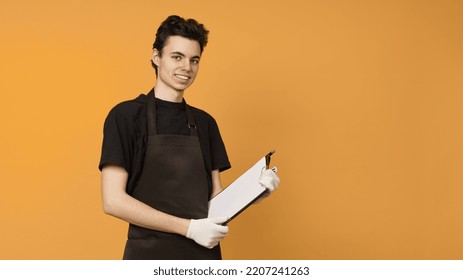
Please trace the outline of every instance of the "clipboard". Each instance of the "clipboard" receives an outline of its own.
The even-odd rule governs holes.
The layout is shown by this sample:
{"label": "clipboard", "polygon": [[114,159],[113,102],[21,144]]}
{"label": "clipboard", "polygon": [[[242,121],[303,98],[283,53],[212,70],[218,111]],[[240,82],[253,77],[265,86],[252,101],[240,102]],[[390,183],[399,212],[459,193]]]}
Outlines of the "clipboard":
{"label": "clipboard", "polygon": [[273,151],[262,158],[232,183],[209,201],[209,205],[208,218],[219,217],[230,217],[224,224],[226,224],[236,217],[253,203],[267,192],[267,189],[259,184],[258,182],[261,172],[264,168],[269,168],[271,155],[275,152]]}

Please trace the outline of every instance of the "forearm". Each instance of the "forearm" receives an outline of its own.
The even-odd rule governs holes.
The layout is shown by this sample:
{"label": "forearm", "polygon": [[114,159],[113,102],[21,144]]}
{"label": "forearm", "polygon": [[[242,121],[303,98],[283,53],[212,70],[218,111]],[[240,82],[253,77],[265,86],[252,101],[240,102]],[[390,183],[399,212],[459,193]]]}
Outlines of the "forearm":
{"label": "forearm", "polygon": [[107,199],[104,203],[104,212],[115,217],[136,225],[154,230],[179,234],[185,236],[187,232],[190,220],[177,217],[168,214],[157,210],[142,202],[124,193],[123,194],[119,194],[115,197],[111,198],[111,200]]}
{"label": "forearm", "polygon": [[116,166],[108,165],[103,168],[102,173],[102,190],[103,208],[104,212],[108,214],[133,224],[150,229],[166,232],[179,234],[185,236],[187,232],[190,221],[186,219],[179,218],[157,210],[127,194],[125,190],[128,176],[128,173],[121,166]]}
{"label": "forearm", "polygon": [[213,197],[215,196],[223,190],[219,170],[213,170],[211,174],[212,174],[212,178],[213,188],[212,190],[211,197]]}

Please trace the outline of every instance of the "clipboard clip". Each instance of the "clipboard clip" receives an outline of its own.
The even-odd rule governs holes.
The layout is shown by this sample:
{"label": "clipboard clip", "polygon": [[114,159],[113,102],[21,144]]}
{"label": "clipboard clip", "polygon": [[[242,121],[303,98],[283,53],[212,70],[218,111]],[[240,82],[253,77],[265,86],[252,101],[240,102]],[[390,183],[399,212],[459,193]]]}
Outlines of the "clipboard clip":
{"label": "clipboard clip", "polygon": [[271,151],[265,156],[266,168],[267,169],[269,169],[271,157],[275,152],[275,149]]}

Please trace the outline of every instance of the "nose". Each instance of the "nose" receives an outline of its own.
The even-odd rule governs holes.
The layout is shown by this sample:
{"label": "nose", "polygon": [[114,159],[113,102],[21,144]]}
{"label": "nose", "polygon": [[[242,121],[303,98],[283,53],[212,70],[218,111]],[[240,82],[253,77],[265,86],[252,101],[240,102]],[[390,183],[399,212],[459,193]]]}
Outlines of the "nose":
{"label": "nose", "polygon": [[182,68],[187,71],[189,72],[191,69],[191,62],[189,60],[185,59],[183,63],[183,67]]}

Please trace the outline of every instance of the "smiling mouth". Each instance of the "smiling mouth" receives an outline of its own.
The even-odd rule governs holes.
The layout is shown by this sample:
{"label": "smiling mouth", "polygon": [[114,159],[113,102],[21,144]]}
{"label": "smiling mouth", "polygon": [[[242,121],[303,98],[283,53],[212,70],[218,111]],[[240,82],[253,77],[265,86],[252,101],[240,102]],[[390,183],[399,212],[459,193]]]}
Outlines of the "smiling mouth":
{"label": "smiling mouth", "polygon": [[190,79],[190,77],[185,75],[177,74],[175,74],[176,77],[182,80],[186,81]]}

